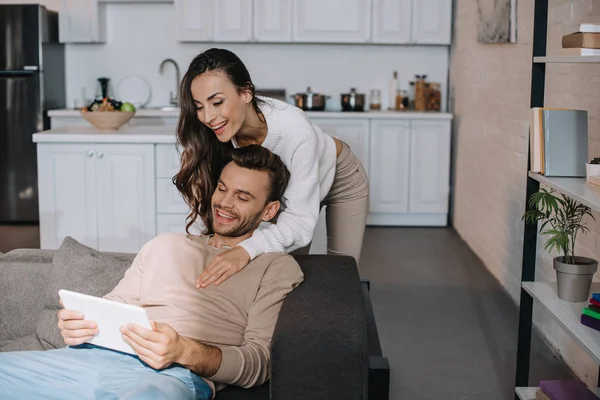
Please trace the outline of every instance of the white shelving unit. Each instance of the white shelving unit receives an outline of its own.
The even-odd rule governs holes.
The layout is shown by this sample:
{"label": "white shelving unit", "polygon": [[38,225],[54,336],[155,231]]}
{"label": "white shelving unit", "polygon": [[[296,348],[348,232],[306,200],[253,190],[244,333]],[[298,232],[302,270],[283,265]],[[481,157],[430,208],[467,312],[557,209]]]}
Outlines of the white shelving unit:
{"label": "white shelving unit", "polygon": [[[516,393],[519,399],[524,400],[536,400],[536,391],[540,388],[536,387],[517,387],[516,389]],[[600,390],[594,389],[590,389],[592,392],[598,396],[600,396]]]}
{"label": "white shelving unit", "polygon": [[[586,306],[587,302],[576,303],[563,301],[558,298],[556,284],[544,282],[524,282],[523,287],[533,298],[537,302],[545,308],[563,327],[569,334],[581,347],[587,351],[596,363],[600,364],[600,332],[581,324],[580,319],[583,310]],[[592,292],[600,292],[600,283],[594,283],[591,288]]]}
{"label": "white shelving unit", "polygon": [[529,176],[544,185],[552,188],[581,203],[590,207],[593,211],[600,212],[600,195],[587,187],[585,178],[555,177],[548,177],[535,173],[529,172]]}
{"label": "white shelving unit", "polygon": [[576,56],[554,55],[548,56],[539,56],[533,58],[534,63],[600,63],[600,56]]}
{"label": "white shelving unit", "polygon": [[[523,253],[521,277],[521,293],[519,309],[519,328],[517,352],[517,369],[515,387],[515,399],[534,400],[537,388],[529,387],[529,365],[530,359],[533,310],[534,303],[540,305],[563,327],[579,346],[590,354],[596,364],[600,364],[600,332],[581,324],[581,314],[588,301],[576,303],[559,300],[557,293],[556,283],[539,282],[535,281],[535,270],[537,250],[538,225],[525,224],[523,246]],[[546,63],[600,63],[600,56],[584,56],[546,55],[548,19],[548,0],[535,0],[533,31],[533,47],[530,107],[543,107],[546,76]],[[528,172],[526,195],[527,203],[531,195],[538,191],[541,185],[549,187],[589,207],[594,211],[600,212],[600,195],[588,187],[585,178],[547,177],[537,173]],[[591,292],[600,292],[600,283],[593,283]],[[597,387],[588,388],[596,394],[600,395]],[[596,386],[600,386],[600,376]],[[530,169],[531,156],[528,165]]]}

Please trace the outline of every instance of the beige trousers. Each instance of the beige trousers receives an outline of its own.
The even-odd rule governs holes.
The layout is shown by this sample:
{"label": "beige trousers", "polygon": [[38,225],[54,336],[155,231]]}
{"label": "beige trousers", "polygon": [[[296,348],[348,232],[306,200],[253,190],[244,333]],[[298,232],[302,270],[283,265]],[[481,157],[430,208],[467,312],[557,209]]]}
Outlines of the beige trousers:
{"label": "beige trousers", "polygon": [[[362,165],[346,143],[343,143],[342,149],[337,158],[334,180],[330,191],[321,203],[320,207],[326,206],[327,253],[334,255],[351,255],[359,264],[369,205],[369,188],[367,175]],[[309,254],[310,245],[294,251],[290,254]]]}

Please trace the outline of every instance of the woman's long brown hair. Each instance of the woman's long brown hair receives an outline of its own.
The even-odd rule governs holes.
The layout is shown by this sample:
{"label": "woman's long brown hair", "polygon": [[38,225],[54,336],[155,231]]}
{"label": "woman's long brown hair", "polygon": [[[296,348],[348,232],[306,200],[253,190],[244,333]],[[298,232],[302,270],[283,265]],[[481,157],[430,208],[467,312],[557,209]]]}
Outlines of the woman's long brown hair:
{"label": "woman's long brown hair", "polygon": [[222,169],[231,159],[231,150],[233,146],[231,142],[223,143],[218,140],[215,133],[197,118],[197,107],[193,100],[191,92],[191,83],[196,76],[209,71],[219,71],[229,78],[239,91],[246,90],[250,91],[252,95],[252,103],[258,115],[262,116],[249,73],[242,61],[229,50],[212,48],[200,54],[194,58],[182,80],[180,88],[180,102],[181,110],[177,130],[177,141],[181,151],[181,165],[180,170],[173,178],[173,182],[190,208],[190,213],[186,219],[186,233],[200,216],[205,228],[204,233],[209,234],[213,233],[212,226],[211,197],[216,188],[218,179]]}

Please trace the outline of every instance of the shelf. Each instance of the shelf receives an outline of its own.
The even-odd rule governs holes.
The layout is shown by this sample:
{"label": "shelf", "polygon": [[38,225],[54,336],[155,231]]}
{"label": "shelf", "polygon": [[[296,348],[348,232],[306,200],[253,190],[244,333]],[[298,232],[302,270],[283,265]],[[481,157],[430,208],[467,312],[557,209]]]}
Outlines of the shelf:
{"label": "shelf", "polygon": [[[536,387],[517,387],[515,391],[519,398],[523,400],[536,400],[536,391],[540,388]],[[600,396],[600,390],[597,388],[589,388],[591,392],[593,392],[595,395]]]}
{"label": "shelf", "polygon": [[600,212],[600,195],[587,187],[585,178],[555,177],[546,177],[540,174],[529,172],[529,176],[542,184],[549,186],[573,199],[581,203],[590,207],[593,211]]}
{"label": "shelf", "polygon": [[[523,288],[551,314],[565,329],[573,338],[577,342],[591,355],[595,363],[600,364],[600,332],[586,326],[580,323],[580,318],[583,310],[586,306],[588,302],[567,302],[559,299],[557,294],[556,283],[536,282],[522,282]],[[592,283],[591,293],[600,292],[600,283]]]}
{"label": "shelf", "polygon": [[600,56],[576,56],[554,55],[542,57],[534,57],[533,59],[534,63],[600,63]]}

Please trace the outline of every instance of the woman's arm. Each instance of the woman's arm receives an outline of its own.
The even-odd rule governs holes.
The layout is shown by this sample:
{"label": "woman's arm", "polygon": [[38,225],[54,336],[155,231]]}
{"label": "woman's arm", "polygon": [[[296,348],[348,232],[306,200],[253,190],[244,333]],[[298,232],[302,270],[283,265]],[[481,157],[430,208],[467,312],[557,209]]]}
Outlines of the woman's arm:
{"label": "woman's arm", "polygon": [[248,252],[251,260],[261,254],[269,252],[289,252],[308,245],[311,241],[317,224],[320,211],[320,190],[318,153],[316,137],[310,134],[302,140],[293,154],[289,168],[290,172],[290,180],[285,195],[285,201],[286,207],[279,216],[276,224],[271,224],[268,229],[254,231],[253,235],[239,244]]}

